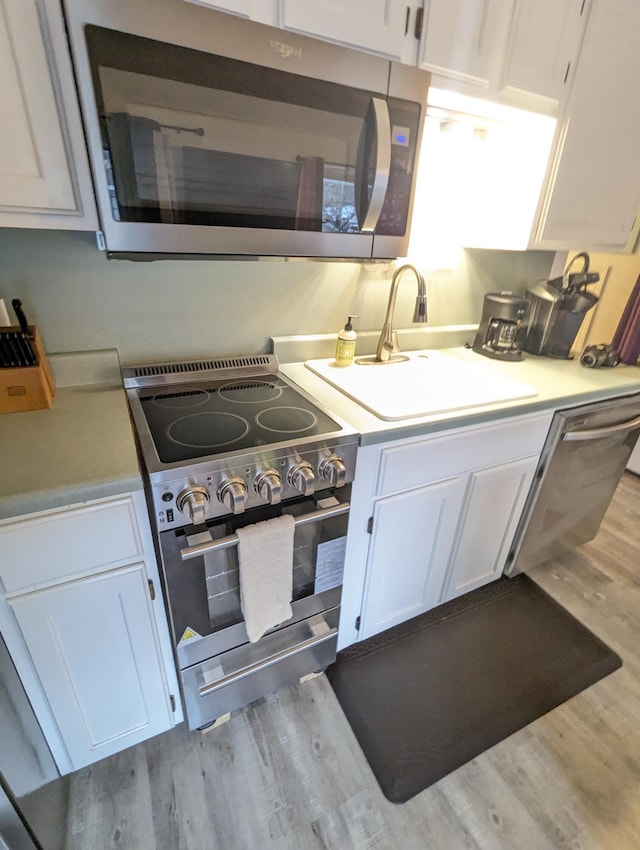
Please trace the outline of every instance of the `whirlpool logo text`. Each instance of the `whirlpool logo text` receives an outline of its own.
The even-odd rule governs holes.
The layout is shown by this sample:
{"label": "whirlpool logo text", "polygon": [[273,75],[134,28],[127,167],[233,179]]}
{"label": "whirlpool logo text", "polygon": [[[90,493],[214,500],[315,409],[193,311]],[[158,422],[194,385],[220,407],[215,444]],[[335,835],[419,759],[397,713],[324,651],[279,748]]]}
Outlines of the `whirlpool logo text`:
{"label": "whirlpool logo text", "polygon": [[293,57],[298,58],[302,58],[303,52],[302,47],[297,47],[293,45],[274,40],[270,40],[270,46],[284,58],[288,58]]}

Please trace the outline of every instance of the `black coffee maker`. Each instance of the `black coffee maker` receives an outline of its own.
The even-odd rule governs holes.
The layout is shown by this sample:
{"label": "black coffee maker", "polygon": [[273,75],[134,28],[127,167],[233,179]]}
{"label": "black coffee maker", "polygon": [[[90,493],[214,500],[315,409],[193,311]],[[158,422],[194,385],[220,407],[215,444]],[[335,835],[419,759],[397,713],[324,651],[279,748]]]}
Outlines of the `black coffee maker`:
{"label": "black coffee maker", "polygon": [[[537,283],[525,293],[529,305],[528,326],[522,345],[525,351],[533,354],[565,359],[571,359],[570,351],[586,313],[598,303],[599,298],[586,290],[587,286],[599,281],[599,274],[589,272],[589,256],[585,253],[579,253],[570,262],[562,277]],[[583,271],[578,273],[571,273],[572,265],[580,258],[583,262]]]}
{"label": "black coffee maker", "polygon": [[508,292],[485,293],[481,321],[473,345],[473,350],[480,354],[493,358],[510,361],[522,360],[521,340],[522,328],[522,322],[528,306],[525,298]]}

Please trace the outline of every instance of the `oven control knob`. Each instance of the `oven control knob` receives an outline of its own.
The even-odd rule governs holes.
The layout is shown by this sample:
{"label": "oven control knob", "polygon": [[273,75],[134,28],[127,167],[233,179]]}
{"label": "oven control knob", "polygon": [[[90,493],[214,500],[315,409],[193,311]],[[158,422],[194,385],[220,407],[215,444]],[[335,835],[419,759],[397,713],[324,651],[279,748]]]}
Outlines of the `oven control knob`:
{"label": "oven control knob", "polygon": [[310,463],[304,461],[297,464],[290,469],[288,473],[288,480],[291,485],[305,496],[313,495],[315,488],[315,473],[313,468]]}
{"label": "oven control knob", "polygon": [[324,459],[319,466],[319,472],[322,478],[328,481],[332,487],[342,487],[346,482],[346,467],[342,459],[337,454],[332,454]]}
{"label": "oven control knob", "polygon": [[205,521],[206,512],[210,501],[209,492],[204,486],[194,485],[185,489],[177,496],[176,503],[177,508],[194,524],[199,524]]}
{"label": "oven control knob", "polygon": [[273,469],[268,469],[257,476],[254,481],[254,488],[257,493],[271,504],[277,504],[281,502],[282,486],[282,481],[279,473]]}
{"label": "oven control knob", "polygon": [[225,479],[219,486],[217,492],[218,499],[222,503],[235,514],[243,513],[248,497],[248,493],[247,488],[243,479],[238,477]]}

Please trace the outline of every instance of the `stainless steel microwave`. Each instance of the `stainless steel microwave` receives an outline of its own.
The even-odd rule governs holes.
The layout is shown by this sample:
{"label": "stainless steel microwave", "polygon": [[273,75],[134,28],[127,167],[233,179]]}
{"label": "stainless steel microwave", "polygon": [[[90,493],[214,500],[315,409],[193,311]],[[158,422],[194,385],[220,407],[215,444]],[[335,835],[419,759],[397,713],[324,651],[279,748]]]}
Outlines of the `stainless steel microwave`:
{"label": "stainless steel microwave", "polygon": [[430,75],[415,68],[262,25],[179,0],[63,0],[106,250],[110,256],[149,259],[178,255],[265,256],[379,259],[406,255],[419,150]]}

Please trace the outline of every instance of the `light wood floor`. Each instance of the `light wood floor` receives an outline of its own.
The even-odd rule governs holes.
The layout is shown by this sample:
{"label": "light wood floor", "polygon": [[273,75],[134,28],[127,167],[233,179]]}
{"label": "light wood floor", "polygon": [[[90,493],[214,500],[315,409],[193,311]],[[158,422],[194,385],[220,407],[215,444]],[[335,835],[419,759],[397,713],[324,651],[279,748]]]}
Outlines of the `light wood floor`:
{"label": "light wood floor", "polygon": [[384,799],[324,676],[283,691],[234,715],[229,723],[206,734],[188,732],[182,727],[81,771],[72,777],[68,850],[316,850],[553,850],[638,850],[640,846],[640,479],[627,472],[596,540],[570,556],[537,570],[536,581],[624,658],[622,668],[399,807]]}

